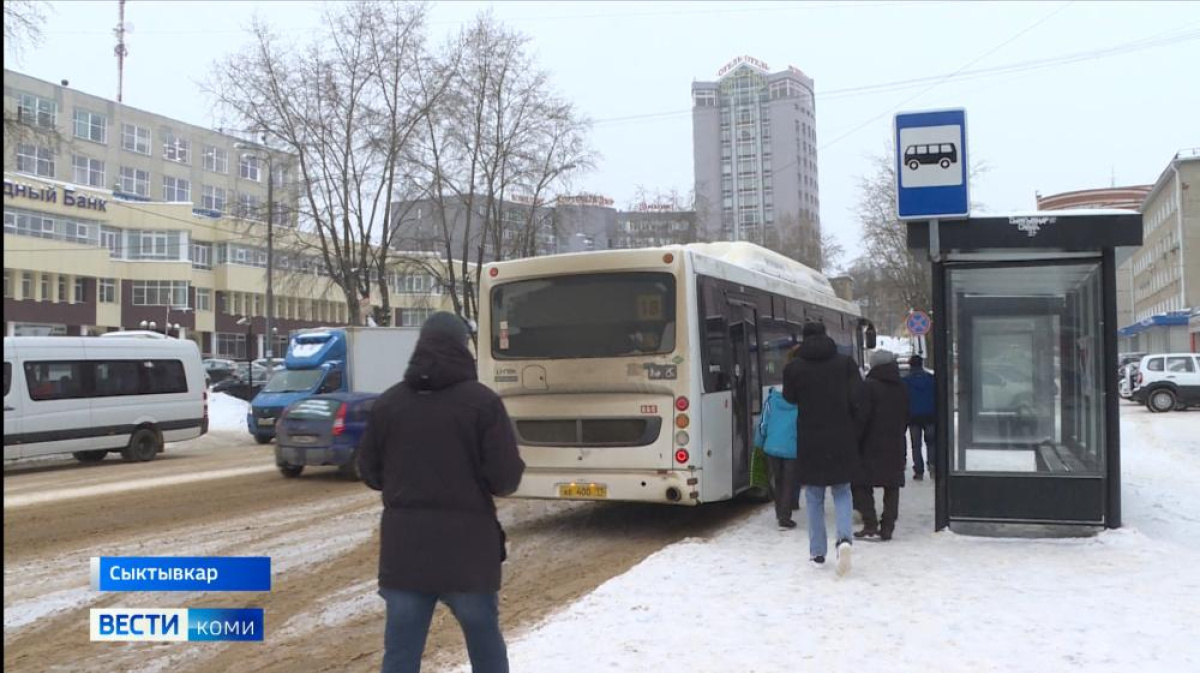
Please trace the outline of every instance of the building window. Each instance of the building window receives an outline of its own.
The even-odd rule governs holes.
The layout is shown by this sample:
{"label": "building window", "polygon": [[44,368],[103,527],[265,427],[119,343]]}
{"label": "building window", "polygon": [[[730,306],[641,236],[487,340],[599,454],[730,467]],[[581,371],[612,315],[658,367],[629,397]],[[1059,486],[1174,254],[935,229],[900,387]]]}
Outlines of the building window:
{"label": "building window", "polygon": [[86,299],[86,287],[84,278],[80,277],[76,277],[74,284],[74,303],[84,303]]}
{"label": "building window", "polygon": [[260,181],[260,173],[259,160],[257,156],[250,154],[245,154],[240,157],[239,164],[239,173],[241,178],[256,181]]}
{"label": "building window", "polygon": [[218,357],[236,359],[244,359],[247,357],[246,350],[246,335],[239,333],[217,333],[215,336],[215,355]]}
{"label": "building window", "polygon": [[190,163],[190,141],[171,133],[166,133],[164,140],[164,159],[181,163]]}
{"label": "building window", "polygon": [[117,303],[117,284],[115,279],[108,278],[98,279],[98,302],[103,303]]}
{"label": "building window", "polygon": [[191,245],[191,260],[193,268],[208,269],[212,269],[212,244],[208,243],[197,243],[193,242]]}
{"label": "building window", "polygon": [[39,299],[42,301],[51,301],[51,290],[49,274],[43,273],[40,276],[40,295]]}
{"label": "building window", "polygon": [[74,133],[75,137],[103,144],[107,144],[107,121],[106,116],[76,107],[74,114]]}
{"label": "building window", "polygon": [[42,177],[55,178],[55,161],[53,152],[48,148],[29,144],[19,143],[17,154],[17,171]]}
{"label": "building window", "polygon": [[13,298],[12,276],[12,272],[6,268],[4,271],[4,298]]}
{"label": "building window", "polygon": [[261,198],[255,195],[243,193],[238,193],[237,198],[237,206],[234,212],[234,215],[245,219],[262,220],[262,202]]}
{"label": "building window", "polygon": [[108,249],[112,258],[120,258],[122,255],[122,232],[118,229],[106,226],[102,226],[100,230],[100,246]]}
{"label": "building window", "polygon": [[132,281],[132,304],[139,306],[162,306],[183,307],[187,305],[188,281]]}
{"label": "building window", "polygon": [[149,198],[149,172],[129,167],[121,167],[119,170],[119,180],[118,182],[119,190],[125,193],[139,196]]}
{"label": "building window", "polygon": [[225,149],[214,146],[205,145],[203,152],[203,165],[204,169],[212,172],[224,174],[228,174],[228,154]]}
{"label": "building window", "polygon": [[277,188],[286,184],[287,182],[287,171],[286,167],[282,165],[278,165],[273,168],[271,173],[273,185]]}
{"label": "building window", "polygon": [[143,127],[134,124],[126,123],[122,123],[122,148],[126,150],[147,156],[151,154],[151,132],[149,128]]}
{"label": "building window", "polygon": [[29,300],[33,298],[33,281],[31,272],[23,272],[22,277],[22,299]]}
{"label": "building window", "polygon": [[189,180],[169,176],[163,176],[163,200],[169,202],[191,202]]}
{"label": "building window", "polygon": [[128,233],[129,245],[129,259],[163,260],[172,261],[187,261],[189,256],[188,238],[185,232],[175,231],[169,231],[133,230]]}
{"label": "building window", "polygon": [[203,186],[201,207],[207,209],[224,213],[226,206],[226,189],[207,185]]}
{"label": "building window", "polygon": [[405,308],[400,311],[401,327],[421,327],[433,312],[432,308]]}
{"label": "building window", "polygon": [[57,277],[57,297],[56,301],[61,302],[65,302],[69,301],[69,297],[67,295],[68,287],[67,278],[65,275],[59,274]]}
{"label": "building window", "polygon": [[212,290],[209,288],[197,288],[196,293],[196,311],[212,311]]}
{"label": "building window", "polygon": [[97,159],[92,159],[77,155],[72,156],[73,180],[76,184],[100,187],[105,187],[105,172],[104,161]]}
{"label": "building window", "polygon": [[21,94],[18,106],[18,112],[19,120],[28,124],[46,128],[51,128],[55,126],[56,122],[57,107],[54,101],[42,98],[29,94]]}

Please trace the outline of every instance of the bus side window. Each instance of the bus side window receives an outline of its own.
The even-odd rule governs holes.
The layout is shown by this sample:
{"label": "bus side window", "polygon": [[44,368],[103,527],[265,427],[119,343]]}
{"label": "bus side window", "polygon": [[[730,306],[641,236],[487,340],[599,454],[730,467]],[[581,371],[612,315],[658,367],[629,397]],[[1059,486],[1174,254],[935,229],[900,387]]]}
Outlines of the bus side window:
{"label": "bus side window", "polygon": [[704,348],[703,357],[705,392],[715,392],[729,390],[730,386],[730,378],[726,370],[727,356],[728,325],[724,315],[706,317],[705,322]]}

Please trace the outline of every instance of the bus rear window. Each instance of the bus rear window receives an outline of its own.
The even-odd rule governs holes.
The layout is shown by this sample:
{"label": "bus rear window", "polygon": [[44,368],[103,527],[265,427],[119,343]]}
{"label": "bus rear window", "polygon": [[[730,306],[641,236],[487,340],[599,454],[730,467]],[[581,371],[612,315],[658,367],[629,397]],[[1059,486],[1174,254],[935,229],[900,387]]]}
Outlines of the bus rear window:
{"label": "bus rear window", "polygon": [[578,275],[512,282],[493,288],[491,295],[491,336],[493,356],[498,359],[565,359],[632,356],[669,353],[675,349],[675,278],[667,273],[631,272]]}

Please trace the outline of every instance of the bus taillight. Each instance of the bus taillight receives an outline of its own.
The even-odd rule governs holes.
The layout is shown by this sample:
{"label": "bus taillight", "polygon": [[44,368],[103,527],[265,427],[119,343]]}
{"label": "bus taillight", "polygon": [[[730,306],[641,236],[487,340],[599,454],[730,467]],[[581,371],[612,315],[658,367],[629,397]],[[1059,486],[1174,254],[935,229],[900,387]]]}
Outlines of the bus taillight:
{"label": "bus taillight", "polygon": [[682,430],[677,432],[675,436],[675,440],[677,444],[685,445],[689,443],[690,438],[687,432]]}
{"label": "bus taillight", "polygon": [[681,412],[686,411],[689,407],[689,400],[685,397],[681,396],[676,399],[675,404],[677,410]]}
{"label": "bus taillight", "polygon": [[687,463],[690,457],[689,452],[685,449],[679,448],[675,453],[675,458],[676,462],[682,464]]}
{"label": "bus taillight", "polygon": [[689,426],[690,422],[689,417],[685,414],[681,414],[676,417],[676,424],[677,428],[681,429],[685,429]]}

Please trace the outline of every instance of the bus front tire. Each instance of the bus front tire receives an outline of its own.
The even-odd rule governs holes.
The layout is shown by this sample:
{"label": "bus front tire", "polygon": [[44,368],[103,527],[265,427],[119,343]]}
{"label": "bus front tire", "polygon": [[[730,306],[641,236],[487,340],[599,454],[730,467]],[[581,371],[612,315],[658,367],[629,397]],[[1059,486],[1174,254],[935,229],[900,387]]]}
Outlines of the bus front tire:
{"label": "bus front tire", "polygon": [[255,433],[254,436],[256,443],[260,445],[264,445],[270,443],[272,437],[265,435]]}
{"label": "bus front tire", "polygon": [[71,455],[80,462],[87,463],[98,462],[104,460],[108,452],[105,450],[94,450],[90,451],[85,451],[75,452]]}
{"label": "bus front tire", "polygon": [[129,462],[145,462],[153,459],[162,449],[162,441],[157,432],[148,428],[140,428],[134,432],[127,447],[121,451],[123,459]]}

